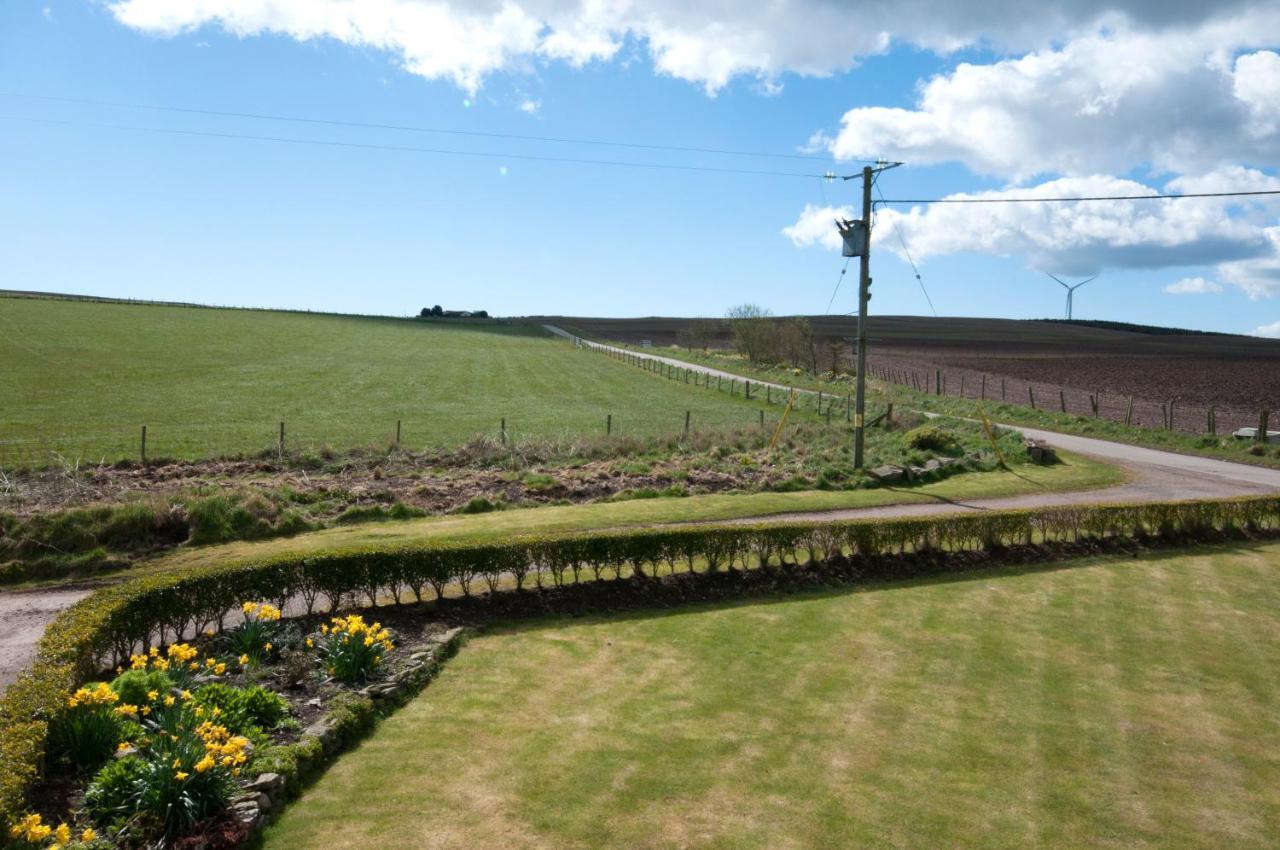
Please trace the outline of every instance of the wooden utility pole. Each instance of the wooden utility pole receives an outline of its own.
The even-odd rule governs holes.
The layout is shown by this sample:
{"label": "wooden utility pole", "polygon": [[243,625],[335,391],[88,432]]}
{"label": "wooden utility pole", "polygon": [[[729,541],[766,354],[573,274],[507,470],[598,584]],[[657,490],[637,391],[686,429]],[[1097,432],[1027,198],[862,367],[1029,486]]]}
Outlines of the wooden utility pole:
{"label": "wooden utility pole", "polygon": [[856,350],[855,396],[854,429],[855,434],[854,465],[855,469],[863,468],[864,451],[865,383],[868,302],[870,298],[870,262],[871,191],[874,171],[871,166],[865,166],[862,171],[862,225],[865,241],[865,246],[860,258],[860,264]]}

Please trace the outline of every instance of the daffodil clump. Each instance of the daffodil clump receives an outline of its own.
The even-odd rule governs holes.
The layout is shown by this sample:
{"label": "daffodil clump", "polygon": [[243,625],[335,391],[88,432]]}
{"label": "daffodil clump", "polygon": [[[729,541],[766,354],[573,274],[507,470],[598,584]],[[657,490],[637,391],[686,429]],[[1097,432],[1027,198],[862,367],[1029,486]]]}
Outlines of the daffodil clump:
{"label": "daffodil clump", "polygon": [[90,827],[75,832],[70,825],[64,822],[55,827],[43,822],[41,815],[32,812],[10,827],[8,835],[12,846],[16,848],[41,848],[41,850],[52,850],[56,848],[73,848],[91,844],[97,840],[97,833]]}
{"label": "daffodil clump", "polygon": [[241,666],[255,666],[269,657],[275,648],[282,615],[280,608],[268,603],[248,601],[243,604],[241,609],[244,619],[241,624],[227,633],[226,637],[227,643],[232,653],[238,655]]}
{"label": "daffodil clump", "polygon": [[65,756],[75,767],[84,768],[97,766],[112,753],[122,735],[122,725],[116,709],[119,697],[105,682],[93,686],[82,687],[67,697],[64,709],[51,723],[50,737],[55,751]]}
{"label": "daffodil clump", "polygon": [[389,633],[378,621],[368,625],[360,615],[354,614],[348,616],[332,618],[331,624],[322,625],[318,638],[308,640],[308,646],[316,648],[322,668],[329,676],[342,682],[353,683],[367,680],[382,662],[385,655],[395,648]]}
{"label": "daffodil clump", "polygon": [[127,831],[149,824],[167,839],[185,833],[197,822],[223,809],[250,754],[250,743],[247,737],[233,733],[220,722],[221,709],[199,706],[189,690],[172,693],[151,692],[145,705],[121,704],[114,707],[117,712],[140,721],[144,732],[135,742],[119,744],[121,758],[103,768],[86,793],[86,805],[98,823]]}
{"label": "daffodil clump", "polygon": [[[165,673],[174,685],[181,687],[186,685],[198,675],[213,676],[221,676],[226,673],[227,664],[211,654],[201,661],[199,649],[187,643],[177,643],[169,646],[163,654],[154,646],[146,653],[134,654],[130,656],[130,671],[157,671]],[[117,668],[118,672],[123,672],[122,668]]]}

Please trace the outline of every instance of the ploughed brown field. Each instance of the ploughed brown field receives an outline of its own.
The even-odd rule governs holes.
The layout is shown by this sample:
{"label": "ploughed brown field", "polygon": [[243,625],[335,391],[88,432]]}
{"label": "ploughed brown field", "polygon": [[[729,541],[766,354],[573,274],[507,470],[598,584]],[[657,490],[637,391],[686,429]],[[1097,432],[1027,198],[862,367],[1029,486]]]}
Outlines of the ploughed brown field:
{"label": "ploughed brown field", "polygon": [[[1196,433],[1204,431],[1208,407],[1215,406],[1219,433],[1245,426],[1257,426],[1260,409],[1272,409],[1272,430],[1280,417],[1280,341],[1235,335],[1204,333],[1118,324],[1029,320],[872,316],[869,325],[871,371],[913,383],[913,378],[932,390],[936,371],[941,370],[946,394],[979,397],[985,374],[987,398],[1000,398],[1002,378],[1006,400],[1028,404],[1030,387],[1038,406],[1058,411],[1064,395],[1069,413],[1091,414],[1089,394],[1100,394],[1102,416],[1114,420],[1124,419],[1129,397],[1134,397],[1134,423],[1160,427],[1163,421],[1161,406],[1172,401],[1176,429]],[[636,343],[648,338],[655,345],[672,345],[688,319],[659,317],[628,319],[557,317],[545,320],[604,338]],[[854,318],[842,316],[808,316],[817,337],[852,337],[857,327]],[[732,344],[726,328],[715,343],[723,348]]]}

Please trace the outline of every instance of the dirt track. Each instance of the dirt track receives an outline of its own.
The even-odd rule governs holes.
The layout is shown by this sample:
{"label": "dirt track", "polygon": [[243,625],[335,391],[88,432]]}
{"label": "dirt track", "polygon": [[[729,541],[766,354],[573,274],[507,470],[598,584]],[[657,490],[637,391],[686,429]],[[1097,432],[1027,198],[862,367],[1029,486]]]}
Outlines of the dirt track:
{"label": "dirt track", "polygon": [[[890,505],[870,508],[774,515],[770,519],[829,519],[867,517],[916,516],[974,510],[1045,507],[1103,501],[1124,502],[1223,497],[1280,492],[1280,470],[1252,466],[1149,449],[1018,426],[1024,434],[1043,439],[1055,447],[1115,463],[1127,470],[1128,480],[1122,485],[1093,491],[1034,494],[1013,497],[953,502],[942,500],[935,504]],[[0,593],[0,687],[8,684],[29,661],[44,627],[57,613],[92,592],[86,589],[59,589]],[[708,374],[736,379],[740,376],[662,356],[642,354],[638,355]],[[554,326],[546,326],[549,331],[568,339],[576,338]],[[582,343],[594,347],[610,349],[595,343]]]}

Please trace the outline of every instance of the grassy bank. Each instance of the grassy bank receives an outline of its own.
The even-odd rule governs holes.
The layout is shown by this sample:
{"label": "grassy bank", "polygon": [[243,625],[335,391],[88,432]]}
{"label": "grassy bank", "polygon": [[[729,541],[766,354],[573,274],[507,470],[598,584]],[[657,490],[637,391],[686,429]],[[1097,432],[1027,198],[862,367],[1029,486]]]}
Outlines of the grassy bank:
{"label": "grassy bank", "polygon": [[1083,457],[1066,454],[1063,463],[1045,467],[1024,465],[1015,472],[1002,471],[974,472],[919,486],[860,490],[805,491],[653,498],[508,510],[345,525],[288,537],[188,547],[144,561],[127,571],[101,574],[105,577],[197,567],[224,562],[267,558],[286,553],[310,553],[388,548],[421,542],[456,543],[481,543],[505,540],[515,533],[543,533],[733,519],[810,511],[825,511],[896,504],[925,504],[1036,493],[1092,489],[1119,483],[1124,479],[1120,469]]}
{"label": "grassy bank", "polygon": [[336,764],[267,835],[267,850],[308,847],[793,847],[1269,847],[1280,826],[1280,769],[1272,755],[1280,746],[1280,662],[1270,648],[1280,636],[1280,593],[1272,579],[1280,545],[1266,544],[1087,562],[1068,569],[987,572],[951,581],[925,581],[755,603],[499,627],[471,641],[429,692],[386,721],[371,740]]}

